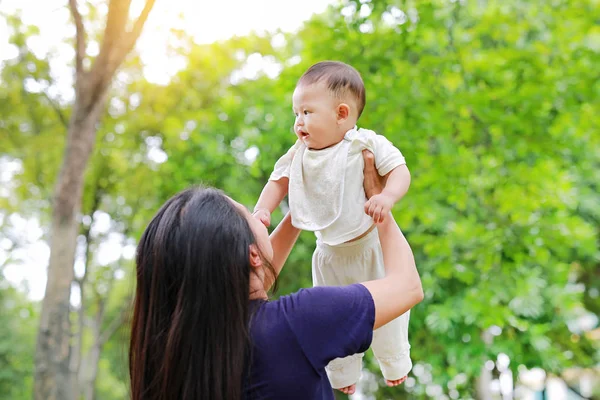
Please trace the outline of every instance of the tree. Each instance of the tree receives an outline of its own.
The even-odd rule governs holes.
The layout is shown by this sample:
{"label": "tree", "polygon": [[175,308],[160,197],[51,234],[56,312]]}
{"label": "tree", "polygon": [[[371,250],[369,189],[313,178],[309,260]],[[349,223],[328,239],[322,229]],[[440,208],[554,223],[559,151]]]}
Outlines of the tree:
{"label": "tree", "polygon": [[74,395],[74,384],[71,379],[70,360],[71,325],[70,320],[70,296],[74,273],[73,269],[78,228],[77,218],[81,205],[84,173],[94,145],[96,129],[105,105],[109,86],[116,71],[137,41],[155,1],[147,0],[144,8],[131,29],[127,29],[131,0],[110,0],[107,19],[100,51],[89,69],[85,68],[86,48],[86,31],[75,0],[70,0],[69,5],[76,28],[75,53],[75,98],[67,131],[67,138],[64,156],[53,198],[53,209],[50,233],[50,258],[46,291],[42,306],[41,318],[36,350],[35,399],[72,399]]}

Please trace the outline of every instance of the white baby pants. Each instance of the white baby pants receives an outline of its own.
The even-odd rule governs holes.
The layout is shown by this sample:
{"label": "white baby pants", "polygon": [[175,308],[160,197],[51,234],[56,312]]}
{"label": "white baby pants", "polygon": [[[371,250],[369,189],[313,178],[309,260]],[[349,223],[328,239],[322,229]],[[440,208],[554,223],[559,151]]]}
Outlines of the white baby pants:
{"label": "white baby pants", "polygon": [[[334,246],[317,241],[316,249],[313,255],[312,266],[313,282],[314,286],[340,286],[382,278],[385,274],[382,249],[379,240],[377,229],[375,229],[359,240]],[[412,368],[412,363],[410,357],[410,345],[408,339],[408,326],[410,310],[396,319],[374,331],[372,345],[373,350],[385,380],[397,380],[407,375]],[[357,354],[342,358],[338,358],[330,362],[326,369],[332,387],[336,389],[345,387],[357,383],[361,374],[363,354]]]}

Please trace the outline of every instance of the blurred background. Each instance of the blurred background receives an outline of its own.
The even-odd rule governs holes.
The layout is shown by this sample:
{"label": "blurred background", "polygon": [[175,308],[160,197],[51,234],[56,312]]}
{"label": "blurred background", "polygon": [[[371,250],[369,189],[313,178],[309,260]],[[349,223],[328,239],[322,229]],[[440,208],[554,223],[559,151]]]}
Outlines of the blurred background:
{"label": "blurred background", "polygon": [[[309,65],[322,60],[342,60],[360,70],[367,88],[367,105],[358,125],[385,135],[405,154],[413,179],[408,195],[394,208],[394,215],[413,246],[426,297],[411,313],[410,336],[414,369],[401,388],[387,389],[369,352],[357,399],[600,399],[600,43],[600,2],[596,0],[505,1],[483,0],[304,0],[219,1],[169,0],[0,0],[0,399],[47,399],[56,387],[63,388],[57,398],[110,400],[128,397],[127,362],[128,328],[134,282],[134,254],[137,239],[160,205],[179,190],[198,183],[215,186],[252,208],[277,159],[294,143],[291,95],[297,79]],[[315,236],[305,231],[281,275],[278,296],[311,285],[310,261]],[[286,204],[273,217],[280,221]]]}

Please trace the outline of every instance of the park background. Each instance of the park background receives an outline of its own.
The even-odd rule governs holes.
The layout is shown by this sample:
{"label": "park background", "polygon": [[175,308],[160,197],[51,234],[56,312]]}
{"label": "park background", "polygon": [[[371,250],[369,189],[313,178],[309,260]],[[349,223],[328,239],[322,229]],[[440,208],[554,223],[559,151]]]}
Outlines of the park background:
{"label": "park background", "polygon": [[[138,0],[0,0],[0,399],[40,398],[113,400],[127,398],[127,350],[136,240],[160,205],[179,190],[197,184],[216,186],[252,209],[276,159],[294,143],[291,96],[296,80],[312,62],[341,59],[359,69],[367,87],[367,105],[358,125],[386,135],[406,156],[413,179],[408,195],[392,210],[414,250],[426,297],[411,313],[410,336],[414,369],[402,388],[386,389],[370,353],[356,399],[567,399],[600,398],[600,249],[600,2],[596,0],[424,0],[262,1]],[[281,275],[278,296],[311,285],[310,262],[315,236],[304,232]],[[279,222],[286,207],[273,216]]]}

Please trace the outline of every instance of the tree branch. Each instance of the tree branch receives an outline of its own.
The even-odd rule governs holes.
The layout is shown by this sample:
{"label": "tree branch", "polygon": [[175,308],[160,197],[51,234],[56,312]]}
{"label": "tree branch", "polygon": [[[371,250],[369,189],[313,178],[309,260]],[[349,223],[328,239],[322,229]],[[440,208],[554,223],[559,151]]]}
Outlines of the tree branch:
{"label": "tree branch", "polygon": [[77,77],[76,84],[80,81],[80,77],[84,72],[83,62],[85,55],[86,44],[85,31],[81,15],[77,7],[77,0],[69,0],[69,7],[75,23],[76,31],[76,42],[75,46],[76,54],[76,71]]}
{"label": "tree branch", "polygon": [[139,37],[148,18],[150,12],[155,4],[155,0],[147,0],[143,10],[138,18],[135,23],[132,30],[128,34],[128,49],[127,53],[132,50]]}
{"label": "tree branch", "polygon": [[122,63],[127,55],[133,48],[140,35],[149,14],[155,3],[155,0],[147,0],[143,9],[140,15],[136,21],[131,31],[126,30],[131,0],[110,0],[105,31],[98,57],[96,57],[94,64],[91,69],[90,89],[91,97],[85,101],[86,106],[91,106],[97,103],[108,87],[115,72]]}
{"label": "tree branch", "polygon": [[119,313],[110,323],[107,327],[101,334],[99,339],[99,343],[102,347],[112,336],[123,324],[126,320],[127,314],[127,310],[129,306],[130,301],[125,301],[124,304]]}
{"label": "tree branch", "polygon": [[85,250],[84,273],[81,278],[74,277],[74,281],[79,285],[80,291],[80,306],[77,313],[78,317],[78,330],[72,345],[71,372],[77,377],[81,372],[81,363],[83,348],[83,341],[84,323],[86,307],[86,289],[89,272],[91,265],[91,229],[95,221],[94,217],[95,211],[99,209],[102,195],[98,178],[95,183],[95,194],[91,209],[91,221],[89,225],[83,229],[83,234],[85,242]]}
{"label": "tree branch", "polygon": [[[131,0],[110,0],[109,5],[105,29],[103,39],[103,44],[106,51],[110,51],[114,45],[120,41],[125,30],[128,18]],[[102,48],[100,52],[102,54]]]}
{"label": "tree branch", "polygon": [[68,129],[69,124],[68,120],[62,112],[62,111],[59,107],[50,97],[46,91],[42,91],[43,94],[50,104],[51,106],[54,110],[63,126]]}

